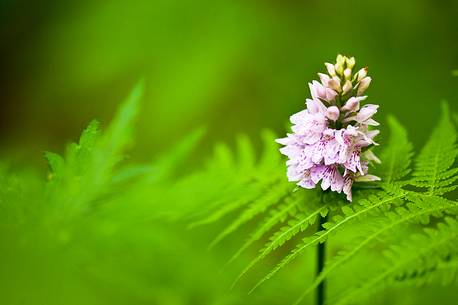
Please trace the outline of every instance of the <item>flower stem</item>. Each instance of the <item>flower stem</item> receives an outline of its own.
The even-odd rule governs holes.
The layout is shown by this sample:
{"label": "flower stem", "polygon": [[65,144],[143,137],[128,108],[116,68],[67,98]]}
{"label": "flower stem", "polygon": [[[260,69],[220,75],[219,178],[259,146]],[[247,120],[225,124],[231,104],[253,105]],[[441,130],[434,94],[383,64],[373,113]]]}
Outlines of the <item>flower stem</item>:
{"label": "flower stem", "polygon": [[[317,245],[317,271],[316,276],[318,277],[322,271],[324,267],[325,260],[326,254],[326,243],[324,242]],[[325,286],[326,282],[323,280],[318,286],[316,292],[316,305],[325,305]],[[323,224],[327,222],[327,215],[325,216],[319,215],[319,222],[318,226],[317,231],[324,229]],[[321,196],[321,204],[324,204],[324,192]]]}

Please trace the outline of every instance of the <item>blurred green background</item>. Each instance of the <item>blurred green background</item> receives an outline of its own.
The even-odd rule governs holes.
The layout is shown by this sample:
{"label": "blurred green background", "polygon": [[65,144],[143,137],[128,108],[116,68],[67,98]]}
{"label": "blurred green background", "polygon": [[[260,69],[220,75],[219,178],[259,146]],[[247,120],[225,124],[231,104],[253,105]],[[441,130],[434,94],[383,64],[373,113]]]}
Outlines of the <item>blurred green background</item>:
{"label": "blurred green background", "polygon": [[[309,95],[306,83],[317,78],[316,73],[324,70],[324,61],[333,62],[337,52],[355,56],[359,66],[368,66],[373,80],[368,101],[382,105],[377,118],[383,123],[387,114],[393,114],[405,125],[417,149],[423,142],[438,119],[440,100],[448,100],[452,110],[457,111],[458,80],[451,71],[458,68],[458,0],[295,1],[174,1],[170,0],[140,1],[26,1],[0,0],[0,139],[0,156],[44,168],[42,154],[44,150],[63,151],[64,144],[77,137],[91,119],[98,118],[105,125],[112,116],[118,104],[141,77],[145,79],[146,91],[133,155],[136,160],[149,160],[197,127],[206,126],[208,133],[200,150],[204,155],[215,140],[230,141],[238,132],[256,136],[266,127],[282,134],[288,117],[304,107],[303,102]],[[126,279],[122,286],[74,282],[70,265],[66,279],[51,268],[55,263],[44,261],[42,268],[34,273],[49,272],[50,285],[37,286],[8,283],[30,297],[34,304],[223,304],[283,304],[292,291],[300,291],[311,278],[313,270],[300,268],[268,284],[266,289],[246,299],[248,285],[229,292],[228,287],[236,272],[218,273],[227,258],[227,249],[237,247],[244,236],[212,252],[204,251],[213,234],[205,229],[183,233],[183,225],[166,227],[158,224],[148,252],[133,257],[145,257],[143,284],[136,283],[137,279]],[[427,303],[438,295],[448,301],[447,291],[431,294],[426,290],[416,298],[398,291],[386,295],[387,301],[394,295],[406,297],[396,299],[403,304],[417,304],[419,299]],[[100,278],[123,277],[121,271],[107,270]],[[186,258],[173,254],[177,249],[188,254]],[[129,265],[129,258],[124,257],[120,264]],[[46,289],[59,290],[59,297]],[[161,262],[153,267],[149,264],[151,260]],[[13,268],[4,262],[5,268]]]}
{"label": "blurred green background", "polygon": [[290,114],[302,108],[308,93],[306,83],[316,78],[316,72],[324,70],[323,61],[333,61],[338,52],[355,56],[359,65],[368,66],[373,82],[369,92],[370,102],[382,104],[378,118],[382,120],[387,113],[394,113],[407,127],[416,146],[422,141],[438,117],[440,100],[446,99],[454,106],[458,99],[457,78],[452,77],[452,70],[458,68],[458,1],[442,1],[411,0],[403,1],[183,1],[157,0],[153,1],[38,1],[2,0],[0,8],[1,28],[0,70],[1,80],[0,142],[4,150],[26,154],[27,159],[39,156],[44,149],[58,150],[66,140],[75,138],[91,118],[107,122],[116,106],[139,78],[144,77],[148,86],[141,119],[137,153],[148,157],[162,147],[174,142],[196,126],[208,125],[210,138],[228,139],[238,132],[257,134],[259,129],[268,127],[280,132]]}

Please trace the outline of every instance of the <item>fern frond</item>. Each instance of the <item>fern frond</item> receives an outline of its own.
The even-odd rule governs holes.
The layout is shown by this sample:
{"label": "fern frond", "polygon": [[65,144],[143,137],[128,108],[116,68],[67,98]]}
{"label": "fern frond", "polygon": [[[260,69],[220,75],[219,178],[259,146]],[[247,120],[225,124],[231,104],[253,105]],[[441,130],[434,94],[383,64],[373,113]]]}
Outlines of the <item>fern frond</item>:
{"label": "fern frond", "polygon": [[273,186],[269,189],[252,203],[237,218],[210,243],[210,248],[214,246],[223,239],[230,234],[239,228],[239,227],[255,217],[256,216],[264,212],[271,206],[280,202],[292,192],[292,188],[290,184],[286,183],[280,183]]}
{"label": "fern frond", "polygon": [[221,170],[229,171],[233,171],[236,167],[235,158],[230,148],[227,144],[223,143],[217,143],[219,144],[215,145],[213,158],[210,159],[208,166],[212,168],[218,168]]}
{"label": "fern frond", "polygon": [[380,156],[382,163],[376,168],[381,173],[379,174],[382,179],[382,183],[388,184],[400,180],[409,174],[411,170],[410,168],[411,160],[413,154],[412,150],[414,146],[409,142],[407,132],[403,126],[392,116],[389,116],[387,121],[390,129],[390,135],[388,143],[385,144],[385,147]]}
{"label": "fern frond", "polygon": [[282,204],[278,207],[271,210],[265,220],[261,222],[257,229],[253,232],[249,238],[235,254],[231,258],[228,263],[230,263],[240,256],[239,255],[255,242],[261,238],[275,226],[280,223],[282,223],[288,219],[290,215],[295,215],[299,205],[303,202],[303,196],[297,192],[291,198],[287,198],[284,204]]}
{"label": "fern frond", "polygon": [[64,158],[58,154],[56,153],[50,152],[46,152],[45,151],[44,156],[48,164],[50,171],[48,178],[48,180],[53,181],[59,180],[62,177],[65,164]]}
{"label": "fern frond", "polygon": [[[224,217],[228,214],[253,202],[271,189],[276,185],[278,185],[279,176],[272,176],[255,183],[251,182],[251,183],[244,180],[240,181],[235,181],[229,185],[226,184],[226,180],[223,180],[224,184],[220,184],[220,188],[214,182],[212,186],[215,187],[218,194],[213,203],[213,208],[209,207],[207,210],[203,211],[204,215],[198,215],[200,219],[191,223],[190,228],[212,223]],[[213,180],[218,178],[220,176],[216,176]]]}
{"label": "fern frond", "polygon": [[94,119],[82,133],[78,143],[74,143],[70,144],[67,148],[66,155],[65,159],[66,159],[68,175],[74,175],[78,176],[83,174],[88,171],[91,164],[94,152],[97,144],[101,136],[100,123]]}
{"label": "fern frond", "polygon": [[441,195],[451,191],[458,187],[454,182],[458,179],[458,168],[450,168],[454,165],[458,151],[456,144],[456,131],[454,126],[451,121],[448,106],[444,103],[442,106],[442,115],[439,124],[434,130],[430,138],[417,157],[415,164],[415,169],[413,173],[412,185],[422,188],[426,188],[429,195]]}
{"label": "fern frond", "polygon": [[278,144],[273,139],[277,138],[275,134],[269,130],[263,130],[261,133],[261,138],[263,145],[262,153],[259,164],[259,170],[262,172],[280,171],[284,166],[282,161],[281,156],[278,152]]}
{"label": "fern frond", "polygon": [[427,196],[410,192],[405,195],[411,201],[404,206],[401,206],[383,213],[382,215],[371,221],[370,231],[357,243],[340,252],[330,260],[329,260],[324,269],[309,287],[301,296],[295,304],[300,303],[303,298],[317,287],[320,283],[324,281],[331,272],[343,265],[363,249],[373,242],[379,239],[381,235],[390,231],[401,225],[412,223],[428,223],[431,216],[439,217],[451,210],[456,211],[458,207],[458,202],[449,200],[435,196]]}
{"label": "fern frond", "polygon": [[[353,203],[343,205],[338,203],[318,205],[317,193],[313,191],[302,191],[310,209],[305,211],[300,210],[300,199],[295,205],[296,194],[290,194],[292,189],[284,178],[284,166],[281,162],[271,134],[265,133],[263,137],[265,148],[260,161],[256,162],[251,144],[247,138],[239,137],[237,150],[234,154],[227,146],[219,146],[219,152],[208,168],[206,172],[224,173],[226,189],[219,192],[221,196],[216,198],[206,210],[206,216],[195,223],[202,224],[213,222],[241,209],[240,214],[211,242],[212,247],[244,224],[267,211],[271,211],[230,259],[229,263],[236,259],[245,250],[273,229],[272,234],[259,253],[242,271],[234,281],[233,286],[251,269],[275,250],[314,224],[320,215],[325,215],[337,206],[330,221],[324,224],[322,230],[304,238],[269,272],[254,285],[251,292],[273,276],[306,250],[326,241],[329,237],[347,227],[356,220],[363,220],[371,224],[367,231],[358,232],[354,243],[329,261],[324,270],[305,292],[303,296],[315,288],[335,270],[343,265],[362,251],[395,229],[412,224],[419,225],[429,224],[432,216],[439,220],[448,215],[457,215],[456,203],[440,196],[455,188],[458,170],[453,168],[457,152],[455,143],[456,133],[448,117],[446,106],[444,112],[441,122],[432,135],[430,140],[415,161],[413,177],[406,180],[410,173],[413,147],[408,139],[406,129],[395,119],[389,116],[388,121],[391,132],[389,141],[380,155],[382,163],[377,170],[383,181],[378,185],[382,190],[378,191],[369,189],[355,191]],[[426,188],[429,192],[418,192],[417,189],[405,188],[406,184],[422,188]],[[443,160],[439,160],[442,154],[448,155]],[[286,226],[276,226],[287,222]]]}
{"label": "fern frond", "polygon": [[[69,144],[64,158],[52,153],[46,153],[45,156],[48,161],[51,170],[50,179],[47,186],[47,196],[51,206],[55,207],[55,213],[50,213],[50,217],[75,217],[77,211],[82,211],[88,208],[89,202],[93,201],[107,190],[112,178],[114,166],[123,158],[123,152],[131,139],[134,120],[138,112],[140,98],[143,91],[143,85],[139,84],[133,90],[128,98],[121,106],[105,133],[101,134],[98,121],[92,121],[82,134],[78,143]],[[59,213],[59,209],[66,211]]]}
{"label": "fern frond", "polygon": [[426,271],[421,274],[416,274],[414,278],[414,282],[415,286],[420,286],[425,284],[434,283],[439,283],[443,285],[449,285],[458,282],[458,257],[456,255],[450,258],[447,258],[441,261],[435,266]]}
{"label": "fern frond", "polygon": [[440,261],[451,254],[456,254],[458,250],[458,223],[455,219],[449,218],[445,218],[445,223],[439,223],[436,229],[426,228],[423,234],[414,235],[409,241],[399,246],[394,246],[385,254],[391,261],[382,269],[383,271],[363,282],[360,286],[349,289],[338,297],[331,304],[343,305],[358,299],[362,296],[366,296],[375,292],[382,288],[385,283],[395,281],[413,274],[422,270],[426,267],[439,264]]}
{"label": "fern frond", "polygon": [[418,287],[431,284],[448,285],[456,283],[458,279],[458,256],[455,254],[442,259],[443,258],[435,258],[434,263],[429,265],[425,265],[420,269],[409,270],[407,274],[402,276],[396,277],[396,275],[392,281],[394,285],[398,285]]}
{"label": "fern frond", "polygon": [[[287,189],[292,190],[294,187],[284,180],[284,174],[279,170],[283,165],[278,155],[278,148],[273,140],[275,137],[269,130],[262,133],[264,147],[262,155],[258,161],[255,155],[253,146],[246,136],[239,136],[237,142],[237,148],[235,153],[226,144],[220,144],[216,146],[214,157],[209,161],[205,170],[199,174],[202,181],[209,181],[210,187],[215,194],[215,198],[210,199],[210,197],[206,200],[208,203],[206,208],[195,216],[199,218],[191,224],[190,227],[198,226],[214,222],[235,211],[247,205],[251,204],[254,209],[253,203],[262,197],[266,197],[280,189],[280,193],[286,193],[281,189]],[[282,196],[272,196],[269,205],[277,204]],[[261,208],[257,214],[264,212],[266,208]]]}
{"label": "fern frond", "polygon": [[288,264],[304,251],[314,245],[325,242],[330,235],[352,220],[369,215],[381,208],[386,207],[405,197],[405,192],[400,190],[395,194],[389,194],[384,191],[377,192],[366,199],[362,199],[351,205],[353,206],[346,205],[342,207],[342,211],[343,215],[337,215],[333,217],[332,221],[328,222],[323,225],[325,229],[320,231],[309,237],[304,238],[301,243],[284,258],[265,276],[252,288],[252,291],[276,274],[280,270]]}
{"label": "fern frond", "polygon": [[126,100],[122,103],[114,117],[104,133],[101,142],[101,146],[107,157],[110,155],[116,159],[116,155],[120,154],[131,141],[133,131],[134,123],[140,109],[140,103],[144,90],[144,82],[140,81],[132,90]]}
{"label": "fern frond", "polygon": [[99,146],[94,155],[94,176],[94,183],[100,185],[106,182],[109,178],[111,170],[118,162],[122,160],[124,151],[129,144],[131,144],[134,125],[140,106],[140,101],[143,95],[144,87],[144,82],[139,82],[134,88],[123,104],[122,103],[114,118],[111,122],[107,129],[103,134],[100,140]]}
{"label": "fern frond", "polygon": [[256,164],[256,155],[255,150],[250,140],[246,135],[242,134],[237,137],[236,154],[238,158],[238,170],[241,174],[250,172]]}
{"label": "fern frond", "polygon": [[[205,128],[200,128],[195,130],[188,135],[170,150],[168,151],[162,156],[153,162],[151,174],[148,178],[148,182],[151,183],[169,178],[176,172],[178,172],[178,169],[181,164],[189,155],[194,149],[205,134]],[[179,172],[181,173],[184,171],[180,170]]]}
{"label": "fern frond", "polygon": [[200,219],[191,224],[191,227],[198,225],[207,224],[215,221],[221,218],[227,214],[253,201],[273,185],[279,182],[284,182],[282,172],[278,170],[282,165],[278,156],[278,149],[273,141],[275,137],[269,130],[262,133],[264,148],[259,161],[256,160],[253,146],[246,136],[239,136],[237,142],[237,148],[235,152],[230,149],[228,145],[221,143],[215,146],[214,156],[209,160],[205,169],[199,173],[200,177],[205,181],[211,181],[211,187],[214,192],[218,194],[217,198],[212,200],[203,212],[206,216],[200,215]]}
{"label": "fern frond", "polygon": [[[250,270],[259,262],[269,255],[271,252],[280,247],[299,233],[304,231],[316,222],[320,215],[325,216],[329,211],[329,205],[319,205],[313,204],[317,202],[316,196],[317,198],[316,192],[304,192],[308,195],[309,202],[305,204],[310,204],[315,207],[306,213],[302,213],[294,216],[294,219],[290,220],[287,225],[282,227],[269,238],[269,240],[260,251],[260,254],[250,262],[234,281],[233,286]],[[313,199],[315,196],[315,202]]]}

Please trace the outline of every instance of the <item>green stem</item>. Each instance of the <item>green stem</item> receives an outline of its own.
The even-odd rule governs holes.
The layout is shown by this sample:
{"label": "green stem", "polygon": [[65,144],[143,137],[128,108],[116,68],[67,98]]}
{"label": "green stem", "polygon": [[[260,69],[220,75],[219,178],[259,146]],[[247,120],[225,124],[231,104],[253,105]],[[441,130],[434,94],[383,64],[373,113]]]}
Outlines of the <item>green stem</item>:
{"label": "green stem", "polygon": [[[324,267],[326,254],[326,246],[324,241],[323,243],[319,243],[317,246],[317,269],[316,276],[318,277],[322,271]],[[318,285],[316,293],[316,304],[319,305],[324,305],[325,303],[325,288],[326,284],[324,280]],[[327,215],[323,217],[320,214],[319,219],[319,224],[317,230],[318,231],[324,230],[323,225],[323,224],[327,222]],[[321,204],[324,204],[324,192],[321,196]]]}

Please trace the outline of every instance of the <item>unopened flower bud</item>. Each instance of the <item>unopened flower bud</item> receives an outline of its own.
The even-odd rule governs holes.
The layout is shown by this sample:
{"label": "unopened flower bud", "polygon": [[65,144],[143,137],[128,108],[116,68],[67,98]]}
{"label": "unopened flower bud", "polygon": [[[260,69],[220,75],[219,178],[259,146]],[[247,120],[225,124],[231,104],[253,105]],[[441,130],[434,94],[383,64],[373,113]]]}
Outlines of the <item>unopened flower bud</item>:
{"label": "unopened flower bud", "polygon": [[369,174],[367,174],[365,175],[356,177],[355,180],[355,181],[359,182],[363,182],[380,181],[381,179],[381,178],[377,176]]}
{"label": "unopened flower bud", "polygon": [[326,74],[320,73],[318,73],[318,75],[322,84],[326,87],[328,87],[328,83],[331,78]]}
{"label": "unopened flower bud", "polygon": [[342,86],[343,93],[344,95],[348,93],[352,88],[352,84],[350,80],[347,79],[343,87]]}
{"label": "unopened flower bud", "polygon": [[338,93],[326,86],[324,86],[320,83],[316,81],[312,81],[312,83],[309,83],[309,87],[313,98],[316,99],[320,99],[328,102],[333,101],[336,96],[337,94]]}
{"label": "unopened flower bud", "polygon": [[330,106],[332,107],[327,108],[326,115],[327,118],[333,121],[335,121],[339,118],[340,112],[338,108],[339,107],[334,106]]}
{"label": "unopened flower bud", "polygon": [[349,58],[347,58],[346,61],[347,67],[351,69],[355,66],[355,58],[353,57]]}
{"label": "unopened flower bud", "polygon": [[344,70],[344,68],[343,64],[336,63],[334,67],[335,67],[335,70],[338,75],[342,75]]}
{"label": "unopened flower bud", "polygon": [[362,95],[369,86],[371,81],[371,78],[369,77],[365,77],[360,81],[358,86],[357,95]]}
{"label": "unopened flower bud", "polygon": [[349,80],[351,77],[351,70],[352,69],[348,68],[346,69],[345,69],[343,73],[345,78],[345,79]]}
{"label": "unopened flower bud", "polygon": [[369,161],[374,161],[376,163],[380,164],[381,162],[381,160],[370,150],[368,150],[364,152],[363,156]]}
{"label": "unopened flower bud", "polygon": [[367,76],[367,69],[368,71],[367,67],[361,69],[356,73],[355,77],[356,76],[357,81],[361,81],[363,78]]}
{"label": "unopened flower bud", "polygon": [[359,110],[360,106],[360,101],[361,101],[367,98],[367,96],[362,96],[360,97],[351,97],[342,108],[343,111],[354,112]]}
{"label": "unopened flower bud", "polygon": [[336,63],[339,65],[343,66],[345,64],[346,58],[346,57],[340,54],[338,54],[336,58]]}
{"label": "unopened flower bud", "polygon": [[325,65],[329,74],[329,75],[334,76],[336,76],[335,68],[333,64],[327,63],[325,63]]}
{"label": "unopened flower bud", "polygon": [[342,91],[341,90],[340,83],[340,79],[336,76],[333,77],[333,78],[328,81],[328,87],[338,92]]}

